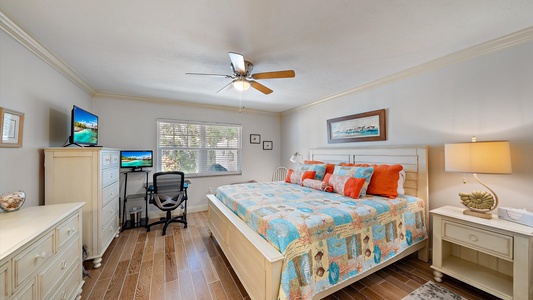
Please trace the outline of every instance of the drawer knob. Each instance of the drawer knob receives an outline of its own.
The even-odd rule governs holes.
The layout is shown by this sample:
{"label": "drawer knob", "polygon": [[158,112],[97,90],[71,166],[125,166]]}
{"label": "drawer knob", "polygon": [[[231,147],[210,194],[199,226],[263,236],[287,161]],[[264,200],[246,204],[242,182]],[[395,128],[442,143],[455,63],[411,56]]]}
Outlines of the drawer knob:
{"label": "drawer knob", "polygon": [[67,230],[69,234],[72,232],[76,232],[76,228],[75,227],[71,227],[73,228],[70,228]]}
{"label": "drawer knob", "polygon": [[66,291],[62,291],[61,294],[61,298],[62,300],[66,299]]}
{"label": "drawer knob", "polygon": [[470,239],[470,240],[475,242],[478,241],[478,237],[476,235],[472,234],[471,233],[469,237]]}
{"label": "drawer knob", "polygon": [[44,258],[42,259],[46,258],[46,253],[44,250],[43,252],[39,254],[40,253],[36,254],[35,259]]}
{"label": "drawer knob", "polygon": [[67,264],[66,261],[67,260],[63,260],[61,263],[61,269],[65,269]]}

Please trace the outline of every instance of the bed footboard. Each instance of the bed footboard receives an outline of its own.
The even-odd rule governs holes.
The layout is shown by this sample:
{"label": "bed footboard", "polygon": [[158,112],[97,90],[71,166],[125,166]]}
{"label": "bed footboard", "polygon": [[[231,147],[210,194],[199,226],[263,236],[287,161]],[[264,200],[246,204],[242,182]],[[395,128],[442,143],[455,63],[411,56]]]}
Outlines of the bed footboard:
{"label": "bed footboard", "polygon": [[213,195],[208,195],[209,200],[208,209],[209,228],[212,234],[216,239],[240,280],[252,299],[277,299],[280,283],[283,258],[282,254],[269,244],[225,206]]}

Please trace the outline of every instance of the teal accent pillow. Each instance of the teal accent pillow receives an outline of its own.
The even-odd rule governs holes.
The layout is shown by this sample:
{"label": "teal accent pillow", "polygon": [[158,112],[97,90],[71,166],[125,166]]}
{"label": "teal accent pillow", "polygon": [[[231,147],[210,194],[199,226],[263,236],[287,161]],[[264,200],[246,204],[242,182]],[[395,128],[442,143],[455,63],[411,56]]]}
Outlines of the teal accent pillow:
{"label": "teal accent pillow", "polygon": [[374,167],[362,167],[346,166],[342,166],[336,165],[333,174],[343,176],[351,176],[357,178],[364,178],[365,182],[361,190],[359,197],[365,197],[367,189],[374,171]]}
{"label": "teal accent pillow", "polygon": [[325,175],[326,168],[326,164],[305,164],[303,165],[299,165],[298,167],[298,171],[316,171],[315,177],[314,179],[322,181]]}

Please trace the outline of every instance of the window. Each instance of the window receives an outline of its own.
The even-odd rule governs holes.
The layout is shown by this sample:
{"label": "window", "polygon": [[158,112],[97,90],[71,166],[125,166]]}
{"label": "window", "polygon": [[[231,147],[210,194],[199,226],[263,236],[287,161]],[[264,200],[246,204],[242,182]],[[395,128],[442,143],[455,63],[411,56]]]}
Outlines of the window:
{"label": "window", "polygon": [[189,176],[201,176],[232,175],[241,174],[242,138],[242,126],[234,124],[210,123],[162,119],[157,120],[157,152],[158,170],[163,171],[170,171],[175,170],[182,171]]}

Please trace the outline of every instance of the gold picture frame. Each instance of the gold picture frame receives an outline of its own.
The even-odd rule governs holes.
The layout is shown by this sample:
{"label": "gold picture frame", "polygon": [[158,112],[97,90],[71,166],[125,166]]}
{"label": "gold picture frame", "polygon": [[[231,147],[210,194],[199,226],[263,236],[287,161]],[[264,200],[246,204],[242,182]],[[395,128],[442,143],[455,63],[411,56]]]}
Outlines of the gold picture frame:
{"label": "gold picture frame", "polygon": [[1,136],[0,143],[0,147],[9,148],[13,148],[22,147],[23,135],[24,113],[23,113],[0,107],[0,130]]}

